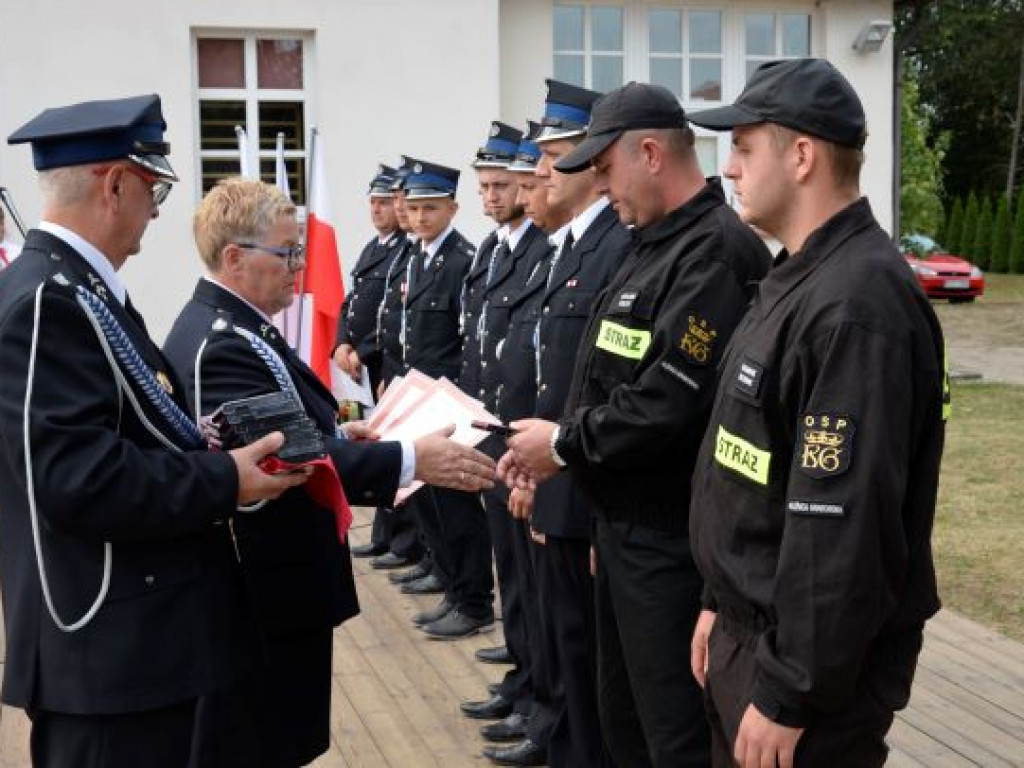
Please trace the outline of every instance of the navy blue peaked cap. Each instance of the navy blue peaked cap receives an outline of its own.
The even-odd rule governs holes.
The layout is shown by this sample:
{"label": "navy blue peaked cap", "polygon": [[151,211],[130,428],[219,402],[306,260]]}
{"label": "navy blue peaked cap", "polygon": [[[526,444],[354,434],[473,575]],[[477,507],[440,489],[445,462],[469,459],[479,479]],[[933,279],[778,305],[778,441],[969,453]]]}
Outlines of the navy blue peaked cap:
{"label": "navy blue peaked cap", "polygon": [[542,125],[533,121],[528,121],[528,131],[520,143],[514,160],[509,166],[510,171],[525,173],[534,173],[539,162],[541,153],[535,139],[540,133]]}
{"label": "navy blue peaked cap", "polygon": [[396,170],[389,166],[379,163],[377,172],[371,181],[368,193],[370,197],[393,197],[392,186],[396,178]]}
{"label": "navy blue peaked cap", "polygon": [[413,166],[421,161],[406,155],[401,155],[401,161],[394,175],[394,180],[391,186],[391,191],[399,191],[405,189],[405,183],[412,170]]}
{"label": "navy blue peaked cap", "polygon": [[448,197],[454,197],[456,192],[460,174],[458,170],[426,161],[416,161],[404,183],[408,200]]}
{"label": "navy blue peaked cap", "polygon": [[473,168],[507,168],[514,158],[523,135],[518,129],[499,121],[492,121],[485,145],[477,151],[476,158],[472,164]]}
{"label": "navy blue peaked cap", "polygon": [[593,104],[603,94],[554,79],[546,79],[548,92],[545,102],[544,116],[541,122],[541,130],[535,141],[539,143],[578,136],[585,134],[588,125]]}
{"label": "navy blue peaked cap", "polygon": [[8,144],[32,143],[34,167],[40,171],[55,168],[124,159],[131,160],[160,178],[172,181],[179,180],[166,158],[170,151],[170,145],[162,139],[167,123],[163,120],[159,95],[151,94],[119,99],[85,102],[45,110],[8,137]]}

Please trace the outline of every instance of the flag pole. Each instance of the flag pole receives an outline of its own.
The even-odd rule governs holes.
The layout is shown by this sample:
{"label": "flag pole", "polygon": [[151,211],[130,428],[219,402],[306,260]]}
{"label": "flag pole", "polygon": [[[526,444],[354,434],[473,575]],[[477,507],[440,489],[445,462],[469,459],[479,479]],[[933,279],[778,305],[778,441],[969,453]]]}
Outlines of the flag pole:
{"label": "flag pole", "polygon": [[[284,142],[285,136],[284,132],[278,132],[276,139],[275,164],[275,182],[278,188],[291,200],[291,197],[284,155]],[[287,309],[281,312],[280,318],[282,334],[286,340],[291,339],[291,330],[290,313]]]}
{"label": "flag pole", "polygon": [[[310,212],[312,208],[312,195],[314,187],[314,176],[316,167],[316,158],[318,130],[315,126],[311,130],[309,161],[307,166],[306,203],[306,225],[303,231],[302,243],[304,248],[308,245],[309,221]],[[297,330],[294,349],[301,358],[302,339],[305,298],[305,282],[307,269],[303,269],[299,278],[299,292],[297,318]]]}

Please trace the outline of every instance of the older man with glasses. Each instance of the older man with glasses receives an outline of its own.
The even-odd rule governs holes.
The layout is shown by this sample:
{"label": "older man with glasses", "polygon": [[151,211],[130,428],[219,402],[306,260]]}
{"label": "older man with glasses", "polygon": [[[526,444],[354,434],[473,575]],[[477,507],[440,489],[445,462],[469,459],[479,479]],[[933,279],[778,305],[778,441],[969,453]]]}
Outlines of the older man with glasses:
{"label": "older man with glasses", "polygon": [[[292,302],[297,271],[305,265],[294,205],[276,188],[258,181],[235,178],[221,181],[204,199],[194,218],[194,236],[207,272],[173,326],[164,350],[188,385],[189,398],[196,415],[208,414],[227,401],[279,391],[292,391],[323,434],[328,456],[354,504],[390,504],[398,487],[415,480],[472,492],[492,486],[493,463],[481,453],[453,443],[440,432],[408,444],[365,440],[365,428],[358,427],[346,438],[335,431],[338,403],[306,364],[290,349],[269,319]],[[264,662],[238,684],[200,702],[193,766],[300,766],[328,749],[333,628],[359,611],[347,544],[339,534],[335,517],[329,507],[306,492],[287,494],[234,522],[238,552],[265,653]]]}

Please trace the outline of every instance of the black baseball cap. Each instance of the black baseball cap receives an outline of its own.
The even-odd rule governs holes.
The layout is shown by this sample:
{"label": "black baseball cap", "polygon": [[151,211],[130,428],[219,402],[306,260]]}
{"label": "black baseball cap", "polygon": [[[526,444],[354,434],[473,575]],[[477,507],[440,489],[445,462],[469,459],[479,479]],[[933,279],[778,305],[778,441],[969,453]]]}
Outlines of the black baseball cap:
{"label": "black baseball cap", "polygon": [[677,98],[664,87],[643,83],[631,82],[600,97],[594,104],[585,139],[572,151],[555,163],[555,169],[564,173],[574,173],[582,171],[589,167],[594,159],[623,135],[626,131],[642,129],[683,129],[687,127],[687,116]]}
{"label": "black baseball cap", "polygon": [[807,58],[802,59],[767,62],[756,70],[733,105],[690,113],[690,121],[699,126],[714,130],[729,130],[737,126],[773,123],[841,145],[857,149],[863,148],[867,135],[865,114],[860,99],[846,78],[828,60]]}

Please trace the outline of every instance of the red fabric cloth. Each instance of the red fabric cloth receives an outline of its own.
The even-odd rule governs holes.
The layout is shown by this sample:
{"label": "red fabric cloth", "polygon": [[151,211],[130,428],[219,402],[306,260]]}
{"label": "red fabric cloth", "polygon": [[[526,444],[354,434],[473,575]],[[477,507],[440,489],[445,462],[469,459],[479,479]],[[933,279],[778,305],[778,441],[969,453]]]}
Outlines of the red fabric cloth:
{"label": "red fabric cloth", "polygon": [[274,454],[263,459],[260,463],[261,469],[270,474],[296,470],[310,466],[314,471],[303,487],[313,500],[321,506],[332,510],[336,518],[339,540],[344,544],[353,520],[353,516],[343,487],[333,462],[327,457],[297,464],[283,461]]}

